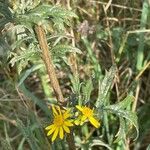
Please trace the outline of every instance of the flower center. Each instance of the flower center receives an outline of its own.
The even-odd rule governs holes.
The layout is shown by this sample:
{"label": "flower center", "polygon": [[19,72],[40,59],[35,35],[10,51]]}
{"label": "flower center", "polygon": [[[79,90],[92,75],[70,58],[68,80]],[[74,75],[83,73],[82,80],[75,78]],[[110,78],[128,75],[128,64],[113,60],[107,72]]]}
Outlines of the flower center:
{"label": "flower center", "polygon": [[90,108],[86,107],[84,107],[82,112],[86,117],[90,117],[93,116],[93,112]]}
{"label": "flower center", "polygon": [[54,117],[54,124],[57,126],[62,126],[64,122],[63,116],[62,115],[58,115]]}

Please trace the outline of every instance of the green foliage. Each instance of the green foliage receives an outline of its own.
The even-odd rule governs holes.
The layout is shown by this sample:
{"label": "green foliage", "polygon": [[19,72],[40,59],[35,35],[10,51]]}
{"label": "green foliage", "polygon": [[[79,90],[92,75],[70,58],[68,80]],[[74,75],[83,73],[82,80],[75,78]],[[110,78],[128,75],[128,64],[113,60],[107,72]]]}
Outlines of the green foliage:
{"label": "green foliage", "polygon": [[[121,134],[122,136],[126,136],[123,134],[127,133],[125,131],[125,123],[127,124],[131,123],[136,128],[137,134],[136,138],[138,138],[139,134],[138,124],[137,120],[137,116],[136,113],[133,112],[129,110],[127,110],[134,98],[133,96],[127,96],[125,99],[118,103],[113,105],[107,106],[106,106],[103,108],[111,113],[112,113],[116,114],[119,118],[120,116],[120,127],[123,128],[118,131],[121,132],[121,131],[123,132],[118,134],[120,135]],[[124,122],[124,120],[121,118],[124,118],[128,121]]]}
{"label": "green foliage", "polygon": [[29,98],[43,110],[46,116],[49,116],[51,119],[50,115],[51,117],[51,112],[48,108],[45,102],[39,99],[34,95],[27,89],[26,88],[23,83],[22,83],[19,88],[21,88],[19,89],[23,91],[21,92],[23,92],[25,96]]}
{"label": "green foliage", "polygon": [[[137,53],[137,61],[136,68],[139,70],[141,70],[143,66],[144,52],[144,41],[143,43],[144,37],[144,33],[140,33],[139,38],[139,43]],[[149,8],[149,4],[147,0],[144,0],[143,4],[143,8],[141,16],[141,22],[140,27],[141,29],[145,29],[146,27],[147,19],[149,12],[150,14],[149,10],[150,6]]]}
{"label": "green foliage", "polygon": [[[52,28],[56,29],[59,36],[60,29],[63,30],[65,29],[64,24],[65,24],[69,25],[71,16],[72,17],[76,17],[76,15],[71,11],[65,9],[59,6],[54,6],[43,4],[44,5],[39,5],[34,8],[30,10],[29,10],[23,14],[16,15],[15,14],[14,19],[18,25],[16,25],[12,31],[18,34],[17,35],[18,40],[12,44],[11,48],[13,51],[17,50],[17,54],[16,52],[9,52],[9,58],[11,58],[10,63],[12,67],[13,67],[15,63],[17,63],[18,69],[18,73],[20,74],[24,68],[28,65],[29,62],[37,62],[37,60],[40,60],[40,50],[38,45],[37,47],[37,42],[36,37],[34,34],[34,28],[33,28],[35,24],[41,24],[45,25],[49,23],[53,22],[54,24]],[[60,44],[52,46],[53,44],[51,45],[50,45],[54,60],[55,59],[56,59],[63,55],[67,52],[76,52],[80,53],[80,50],[74,47],[68,45]],[[53,35],[49,36],[53,38]],[[56,44],[56,40],[55,42],[54,44]],[[19,49],[19,53],[18,51],[17,49]]]}
{"label": "green foliage", "polygon": [[66,55],[67,52],[78,53],[82,54],[81,53],[81,52],[78,48],[67,45],[64,45],[60,44],[55,46],[54,46],[51,50],[53,57],[60,58],[61,58]]}
{"label": "green foliage", "polygon": [[150,145],[149,145],[146,150],[150,150]]}
{"label": "green foliage", "polygon": [[35,65],[31,67],[31,68],[26,70],[25,73],[24,72],[18,84],[19,87],[27,78],[30,74],[39,69],[45,66],[42,64],[38,64],[40,65]]}
{"label": "green foliage", "polygon": [[[95,116],[101,125],[99,129],[95,129],[87,122],[81,126],[73,128],[73,134],[77,148],[85,150],[96,149],[122,150],[132,148],[138,150],[142,148],[149,150],[150,146],[146,145],[145,139],[149,136],[149,129],[150,125],[149,116],[150,111],[149,98],[149,62],[150,58],[149,49],[149,31],[149,2],[146,0],[140,2],[135,0],[126,2],[118,1],[112,1],[109,5],[104,2],[94,1],[66,1],[66,3],[61,1],[56,5],[54,1],[40,0],[35,1],[31,0],[21,0],[7,1],[1,0],[0,3],[0,142],[0,149],[9,150],[15,149],[20,150],[28,149],[39,150],[58,149],[62,150],[68,148],[67,139],[57,140],[52,144],[44,132],[44,128],[52,122],[53,116],[49,105],[57,103],[56,98],[52,89],[42,58],[42,54],[35,30],[36,25],[42,26],[45,31],[49,49],[51,53],[54,65],[67,106],[71,108],[72,113],[76,112],[75,106],[78,105],[88,106],[94,110]],[[73,64],[70,64],[70,54],[75,54],[73,60]],[[76,72],[71,71],[75,64],[77,68]],[[136,111],[132,108],[136,106]],[[114,63],[111,59],[114,58]]]}
{"label": "green foliage", "polygon": [[98,108],[102,106],[105,106],[107,103],[107,96],[113,82],[114,77],[116,73],[116,66],[112,66],[109,71],[110,72],[107,72],[103,80],[99,82],[99,93],[98,98],[96,102],[96,107]]}
{"label": "green foliage", "polygon": [[3,147],[0,147],[4,150],[12,150],[12,146],[11,148],[10,143],[7,142],[9,141],[2,139],[1,140],[1,146]]}
{"label": "green foliage", "polygon": [[15,53],[11,52],[9,56],[9,57],[13,59],[10,60],[10,64],[12,65],[12,68],[17,61],[18,63],[18,73],[20,74],[23,69],[28,65],[28,62],[32,60],[33,61],[34,59],[38,59],[40,58],[38,52],[36,51],[35,50],[33,45],[31,44],[29,47],[29,49],[23,49],[22,47],[22,50],[19,55]]}
{"label": "green foliage", "polygon": [[90,98],[92,90],[94,89],[93,84],[91,79],[87,80],[87,81],[83,87],[82,85],[83,96],[84,104],[85,104],[90,101]]}
{"label": "green foliage", "polygon": [[61,30],[65,29],[64,24],[68,24],[66,25],[70,26],[70,18],[73,17],[77,17],[73,12],[65,9],[61,7],[56,5],[57,6],[52,6],[44,4],[42,5],[40,5],[31,10],[30,10],[26,13],[22,15],[19,15],[17,20],[21,23],[26,24],[28,25],[26,26],[33,26],[31,25],[36,24],[40,25],[46,23],[48,21],[52,21],[50,22],[54,23],[54,27],[56,27],[56,29]]}
{"label": "green foliage", "polygon": [[2,30],[7,23],[12,22],[13,18],[12,20],[13,17],[11,16],[13,16],[7,4],[0,2],[0,30]]}
{"label": "green foliage", "polygon": [[3,147],[3,150],[13,150],[10,142],[10,137],[9,137],[6,124],[4,124],[5,138],[4,140],[4,138],[0,138],[1,144],[2,149]]}
{"label": "green foliage", "polygon": [[92,140],[89,146],[89,149],[92,150],[92,147],[93,149],[95,145],[95,147],[99,146],[107,148],[108,150],[112,150],[112,148],[108,145],[106,144],[102,141],[98,139],[93,139],[95,140]]}
{"label": "green foliage", "polygon": [[36,150],[35,149],[39,150],[39,146],[37,145],[35,137],[32,132],[31,127],[29,126],[26,127],[21,120],[18,119],[17,122],[17,126],[21,132],[28,142],[32,150]]}

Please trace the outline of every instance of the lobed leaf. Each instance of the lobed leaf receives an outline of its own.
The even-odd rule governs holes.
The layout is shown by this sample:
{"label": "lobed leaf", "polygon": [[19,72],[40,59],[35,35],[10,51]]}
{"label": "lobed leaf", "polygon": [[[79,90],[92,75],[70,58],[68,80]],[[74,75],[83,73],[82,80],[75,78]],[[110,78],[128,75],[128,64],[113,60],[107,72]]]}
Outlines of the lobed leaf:
{"label": "lobed leaf", "polygon": [[133,96],[129,96],[122,101],[118,103],[113,105],[105,106],[104,110],[105,108],[105,110],[110,112],[111,113],[115,114],[119,117],[124,118],[128,121],[126,122],[130,121],[128,122],[130,123],[135,127],[137,134],[135,139],[137,139],[139,135],[139,132],[137,118],[138,120],[136,113],[125,109],[129,106],[129,103],[130,105],[133,99]]}
{"label": "lobed leaf", "polygon": [[56,57],[61,57],[65,55],[65,53],[70,52],[74,52],[82,54],[81,53],[81,52],[78,48],[67,45],[64,45],[60,44],[55,46],[51,49],[52,55],[54,55]]}
{"label": "lobed leaf", "polygon": [[113,81],[114,77],[116,73],[116,69],[117,70],[115,65],[111,67],[109,71],[110,72],[107,72],[103,80],[99,85],[99,89],[98,98],[95,105],[96,105],[97,108],[101,106],[106,105],[106,98],[108,93]]}

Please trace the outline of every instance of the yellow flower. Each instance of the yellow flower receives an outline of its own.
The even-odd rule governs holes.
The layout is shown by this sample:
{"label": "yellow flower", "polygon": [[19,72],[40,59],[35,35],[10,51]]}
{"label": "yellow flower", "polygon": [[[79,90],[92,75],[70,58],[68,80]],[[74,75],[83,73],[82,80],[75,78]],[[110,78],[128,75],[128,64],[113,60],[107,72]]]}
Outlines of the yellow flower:
{"label": "yellow flower", "polygon": [[86,120],[90,121],[90,122],[94,127],[98,128],[100,125],[100,124],[94,117],[94,110],[89,108],[90,107],[82,106],[77,105],[76,108],[81,111],[82,114],[78,116],[80,117],[77,118],[77,120],[75,120],[75,124],[78,125],[82,125]]}
{"label": "yellow flower", "polygon": [[56,107],[52,106],[53,113],[54,117],[53,124],[50,125],[45,128],[45,130],[49,130],[47,134],[47,136],[51,136],[49,135],[53,134],[52,137],[52,143],[55,140],[59,133],[60,140],[61,139],[65,138],[64,137],[64,132],[69,133],[70,133],[70,129],[67,127],[69,127],[73,126],[72,121],[74,120],[69,119],[67,119],[73,115],[70,114],[70,110],[61,110],[59,106]]}

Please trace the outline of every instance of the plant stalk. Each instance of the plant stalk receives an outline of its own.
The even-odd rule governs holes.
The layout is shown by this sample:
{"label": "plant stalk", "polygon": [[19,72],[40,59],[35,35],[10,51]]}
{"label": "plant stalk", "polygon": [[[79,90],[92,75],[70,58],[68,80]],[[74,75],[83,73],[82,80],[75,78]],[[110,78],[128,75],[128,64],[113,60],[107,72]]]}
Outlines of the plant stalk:
{"label": "plant stalk", "polygon": [[[54,67],[52,60],[51,54],[48,47],[46,36],[46,34],[44,30],[41,26],[36,25],[35,28],[35,29],[39,43],[40,47],[42,51],[43,59],[44,62],[50,79],[52,87],[56,95],[57,100],[61,105],[65,106],[66,103],[65,103],[62,93],[58,80],[56,76],[55,70]],[[75,149],[75,144],[72,130],[71,133],[67,136],[67,140],[69,148],[69,150],[75,150],[76,148]]]}
{"label": "plant stalk", "polygon": [[62,105],[64,105],[64,101],[65,102],[63,97],[62,92],[60,88],[60,86],[57,78],[56,75],[54,67],[52,60],[51,54],[49,50],[47,41],[46,36],[44,29],[40,26],[37,25],[35,28],[35,29],[39,43],[40,47],[42,51],[42,54],[43,60],[45,64],[49,77],[51,84],[56,96],[58,102]]}

